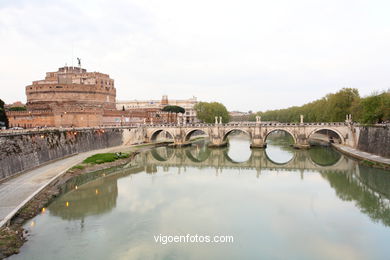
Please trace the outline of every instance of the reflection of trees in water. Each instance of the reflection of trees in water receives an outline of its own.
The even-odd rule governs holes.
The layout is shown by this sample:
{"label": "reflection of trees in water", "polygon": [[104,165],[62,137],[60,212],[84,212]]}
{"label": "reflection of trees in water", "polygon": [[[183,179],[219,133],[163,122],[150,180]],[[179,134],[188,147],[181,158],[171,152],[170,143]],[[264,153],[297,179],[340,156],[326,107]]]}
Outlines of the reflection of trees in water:
{"label": "reflection of trees in water", "polygon": [[88,216],[101,214],[109,211],[116,206],[116,201],[118,194],[117,179],[114,175],[106,178],[101,178],[78,188],[68,193],[56,200],[49,206],[50,214],[69,220],[82,219]]}
{"label": "reflection of trees in water", "polygon": [[196,147],[186,148],[185,151],[187,157],[193,162],[202,162],[206,160],[207,160],[210,155],[210,149],[206,149],[205,145],[201,147]]}
{"label": "reflection of trees in water", "polygon": [[340,159],[341,158],[341,154],[334,149],[333,149],[329,147],[325,147],[313,146],[308,151],[309,154],[312,161],[317,164],[321,166],[327,166],[336,164]]}
{"label": "reflection of trees in water", "polygon": [[[223,160],[219,160],[223,166],[223,161],[225,161],[236,164],[245,163],[247,167],[250,166],[251,161],[254,161],[255,157],[264,158],[268,161],[276,165],[282,165],[287,164],[292,161],[296,163],[305,163],[308,159],[318,166],[331,166],[335,164],[340,160],[342,155],[333,149],[328,147],[313,147],[308,150],[297,150],[290,147],[289,145],[292,140],[291,136],[283,131],[275,132],[275,135],[270,139],[281,140],[271,145],[273,145],[292,154],[290,159],[282,163],[275,162],[268,154],[266,149],[252,149],[249,159],[243,162],[233,160],[228,154],[231,147],[215,148],[209,148],[207,145],[207,141],[201,140],[188,147],[177,149],[166,147],[159,147],[151,150],[150,153],[155,160],[163,162],[164,161],[182,161],[184,165],[188,158],[191,162],[198,163],[205,162],[206,160],[213,161],[217,158],[223,158]],[[234,132],[233,136],[237,135],[244,138],[248,137],[240,132]],[[148,169],[150,173],[154,172],[158,169]],[[211,156],[214,158],[209,158]]]}
{"label": "reflection of trees in water", "polygon": [[116,205],[116,201],[118,194],[117,179],[123,177],[144,171],[144,167],[135,166],[128,168],[123,168],[127,166],[119,166],[88,173],[76,177],[70,180],[63,188],[63,195],[58,198],[51,203],[48,208],[51,215],[58,216],[64,219],[68,220],[83,219],[88,216],[103,214],[112,210]]}
{"label": "reflection of trees in water", "polygon": [[359,172],[358,177],[363,183],[369,187],[373,187],[378,192],[387,198],[390,199],[390,172],[385,170],[378,169],[365,166],[359,166]]}
{"label": "reflection of trees in water", "polygon": [[[383,222],[386,225],[390,225],[390,175],[388,172],[362,166],[356,167],[356,162],[347,159],[341,154],[331,148],[319,147],[313,147],[313,149],[307,150],[294,150],[294,156],[292,164],[298,167],[306,166],[308,161],[314,162],[313,166],[318,166],[319,171],[323,167],[327,167],[340,162],[349,164],[347,168],[343,171],[326,169],[326,173],[321,173],[322,176],[330,182],[331,187],[335,189],[337,194],[342,200],[355,201],[357,206],[364,213],[374,220]],[[265,150],[256,149],[252,151],[251,158],[246,162],[242,163],[233,161],[227,154],[228,148],[216,149],[211,149],[204,146],[203,148],[197,147],[190,147],[183,149],[176,149],[173,157],[172,155],[172,162],[181,162],[178,164],[171,164],[187,166],[189,164],[182,157],[189,157],[190,161],[205,167],[208,165],[218,168],[228,167],[233,164],[238,166],[246,165],[243,167],[256,166],[254,162],[264,159],[268,160]],[[270,169],[281,170],[272,164],[266,164],[267,169]],[[264,168],[264,163],[259,166]],[[180,158],[180,160],[175,159]]]}
{"label": "reflection of trees in water", "polygon": [[[228,152],[231,147],[215,148],[210,148],[207,146],[207,142],[200,141],[193,145],[188,147],[177,149],[178,148],[163,147],[159,147],[146,152],[144,153],[151,155],[156,161],[165,162],[173,162],[177,165],[180,161],[184,166],[188,160],[194,163],[210,162],[218,162],[220,163],[219,167],[223,167],[228,162],[233,163],[238,165],[242,164],[246,167],[259,167],[254,163],[259,160],[264,160],[270,162],[267,166],[278,165],[285,165],[291,163],[300,167],[302,167],[297,165],[304,165],[310,161],[313,166],[324,167],[335,165],[340,160],[342,155],[331,148],[319,147],[314,147],[313,150],[298,150],[287,147],[286,150],[293,155],[291,157],[288,161],[281,163],[276,162],[269,157],[266,149],[252,149],[250,156],[245,162],[236,161],[230,157]],[[148,172],[154,172],[158,169],[151,170]],[[149,164],[146,160],[145,164]]]}
{"label": "reflection of trees in water", "polygon": [[390,176],[388,172],[383,171],[376,169],[371,169],[359,166],[358,169],[360,173],[341,174],[336,172],[330,172],[326,174],[322,174],[323,177],[328,180],[332,188],[334,188],[338,197],[346,201],[355,201],[356,206],[364,213],[368,215],[373,221],[381,221],[385,226],[390,226],[390,198],[389,194],[390,188]]}
{"label": "reflection of trees in water", "polygon": [[152,148],[151,152],[154,158],[159,161],[166,161],[170,158],[171,158],[174,153],[174,149],[173,149],[169,147],[161,147],[153,149]]}
{"label": "reflection of trees in water", "polygon": [[[72,191],[55,200],[49,207],[50,214],[69,220],[82,219],[89,216],[107,213],[115,207],[118,194],[117,179],[134,173],[143,172],[155,173],[159,164],[151,164],[147,159],[154,155],[150,150],[138,155],[134,161],[134,167],[130,168],[116,167],[109,169],[85,174],[72,179],[66,186],[65,191],[72,190]],[[331,187],[335,189],[337,195],[343,200],[350,201],[354,201],[360,210],[374,220],[383,222],[385,225],[390,226],[390,175],[388,172],[362,166],[356,167],[357,173],[354,165],[348,172],[328,171],[320,174],[330,183]],[[221,149],[210,149],[205,145],[195,145],[195,146],[179,149],[173,149],[166,147],[159,148],[159,156],[173,153],[168,162],[172,160],[184,166],[188,165],[188,159],[197,164],[206,166],[205,161],[217,162],[219,167],[223,167],[228,162],[227,148]],[[301,162],[307,162],[309,155],[315,163],[327,164],[330,162],[335,162],[337,158],[333,151],[320,147],[318,151],[294,150],[295,154],[294,161],[299,166]],[[251,159],[246,163],[246,167],[253,161],[266,157],[265,151],[256,149],[252,151]],[[169,166],[164,166],[165,161],[160,163],[168,172]],[[267,165],[267,167],[272,169],[272,165]],[[320,157],[324,154],[325,159]],[[78,190],[74,189],[77,184]],[[275,167],[274,170],[280,170]],[[66,202],[69,203],[67,208]],[[171,151],[163,151],[167,149]]]}

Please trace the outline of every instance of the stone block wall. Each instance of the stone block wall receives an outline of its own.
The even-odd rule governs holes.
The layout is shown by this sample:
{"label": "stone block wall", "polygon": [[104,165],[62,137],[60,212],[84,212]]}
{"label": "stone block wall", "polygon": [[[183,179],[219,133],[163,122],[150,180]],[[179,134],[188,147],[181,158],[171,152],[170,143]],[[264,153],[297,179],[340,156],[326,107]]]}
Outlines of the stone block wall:
{"label": "stone block wall", "polygon": [[31,169],[49,161],[77,153],[98,149],[121,145],[123,141],[123,129],[89,129],[85,130],[70,131],[68,130],[53,130],[42,132],[34,131],[22,134],[6,136],[0,136],[0,180],[7,178],[20,172]]}
{"label": "stone block wall", "polygon": [[371,126],[369,127],[360,127],[359,131],[359,135],[358,144],[357,148],[362,151],[371,153],[385,157],[390,158],[390,126],[379,126],[375,127]]}

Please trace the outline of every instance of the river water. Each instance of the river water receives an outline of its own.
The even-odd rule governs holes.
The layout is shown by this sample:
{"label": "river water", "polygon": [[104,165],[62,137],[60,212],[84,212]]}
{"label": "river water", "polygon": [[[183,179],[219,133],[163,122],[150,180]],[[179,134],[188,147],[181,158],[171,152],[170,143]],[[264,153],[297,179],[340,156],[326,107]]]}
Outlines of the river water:
{"label": "river water", "polygon": [[[24,226],[30,233],[29,238],[18,255],[13,255],[10,259],[58,260],[63,259],[300,259],[390,259],[390,172],[358,165],[354,160],[338,153],[331,148],[315,147],[307,151],[293,150],[288,145],[289,139],[282,135],[269,137],[267,149],[250,151],[248,140],[239,136],[231,136],[229,147],[222,149],[210,149],[201,141],[189,147],[177,149],[162,147],[143,152],[128,165],[84,175],[67,184],[66,192],[53,202],[39,215]],[[233,240],[227,243],[214,243],[199,242],[206,237]],[[156,243],[156,238],[164,242],[176,236],[183,242]],[[197,235],[198,243],[193,242]]]}

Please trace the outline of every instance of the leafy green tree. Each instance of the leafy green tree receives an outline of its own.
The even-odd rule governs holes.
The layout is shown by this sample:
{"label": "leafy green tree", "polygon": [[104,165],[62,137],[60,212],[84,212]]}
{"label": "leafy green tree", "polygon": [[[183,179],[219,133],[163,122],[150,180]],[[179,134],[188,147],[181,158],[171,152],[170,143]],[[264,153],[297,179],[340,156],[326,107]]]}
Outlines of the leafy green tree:
{"label": "leafy green tree", "polygon": [[200,102],[196,104],[194,108],[197,114],[198,119],[204,122],[205,123],[214,123],[215,121],[215,117],[222,117],[222,121],[223,123],[227,123],[230,121],[230,117],[228,112],[226,108],[223,104],[216,102],[210,102],[212,103],[204,102]]}
{"label": "leafy green tree", "polygon": [[185,113],[185,109],[183,107],[177,106],[167,105],[169,106],[165,106],[162,110],[162,111],[174,113],[180,113],[184,114]]}
{"label": "leafy green tree", "polygon": [[4,105],[5,105],[4,101],[0,99],[0,122],[4,122],[5,126],[8,127],[8,120],[5,112],[5,108]]}
{"label": "leafy green tree", "polygon": [[386,122],[390,121],[390,92],[385,92],[380,94],[373,94],[367,97],[360,100],[359,121],[363,123],[367,123],[369,124]]}
{"label": "leafy green tree", "polygon": [[262,116],[262,121],[295,122],[299,122],[300,118],[300,115],[304,115],[304,122],[341,122],[345,120],[346,114],[350,114],[358,108],[360,97],[357,89],[348,88],[344,88],[336,93],[329,94],[323,98],[300,106],[296,106],[284,109],[274,110],[270,110],[263,112],[259,112],[249,118],[254,121],[256,115]]}
{"label": "leafy green tree", "polygon": [[11,111],[25,111],[28,109],[24,106],[20,106],[22,107],[9,107],[8,110]]}
{"label": "leafy green tree", "polygon": [[327,95],[326,111],[328,115],[328,117],[326,121],[336,122],[340,122],[345,120],[345,115],[347,114],[351,114],[351,107],[354,100],[359,98],[359,94],[357,89],[347,88],[343,88],[343,89],[336,93]]}

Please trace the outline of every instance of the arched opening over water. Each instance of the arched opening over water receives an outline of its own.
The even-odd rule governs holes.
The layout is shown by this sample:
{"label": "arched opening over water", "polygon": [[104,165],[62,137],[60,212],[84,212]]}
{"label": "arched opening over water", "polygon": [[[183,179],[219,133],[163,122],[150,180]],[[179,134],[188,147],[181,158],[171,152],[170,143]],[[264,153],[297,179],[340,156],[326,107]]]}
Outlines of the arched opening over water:
{"label": "arched opening over water", "polygon": [[154,159],[158,161],[167,161],[172,157],[174,153],[174,149],[173,149],[169,147],[159,147],[157,148],[151,149],[151,153]]}
{"label": "arched opening over water", "polygon": [[159,129],[154,132],[153,133],[151,136],[151,141],[154,142],[158,142],[173,141],[173,136],[170,132],[163,129]]}
{"label": "arched opening over water", "polygon": [[200,129],[194,129],[186,133],[185,139],[186,141],[190,141],[191,139],[193,140],[199,138],[208,138],[208,134],[204,131]]}
{"label": "arched opening over water", "polygon": [[226,153],[226,157],[230,159],[232,161],[238,163],[245,162],[249,160],[251,155],[251,148],[250,150],[251,139],[250,134],[245,131],[238,129],[232,129],[226,133],[223,140],[228,142],[228,149]]}
{"label": "arched opening over water", "polygon": [[320,166],[330,166],[334,165],[340,161],[342,155],[337,151],[329,147],[325,147],[313,146],[308,151],[310,158],[314,163]]}
{"label": "arched opening over water", "polygon": [[188,159],[192,161],[193,162],[200,163],[205,161],[209,158],[210,154],[210,149],[208,149],[207,145],[203,145],[201,144],[197,145],[197,144],[190,147],[186,148],[185,153]]}
{"label": "arched opening over water", "polygon": [[276,164],[285,164],[291,161],[294,157],[294,151],[292,146],[295,142],[294,136],[289,132],[285,130],[281,129],[282,130],[276,130],[269,132],[265,138],[265,140],[267,143],[266,153],[267,159]]}
{"label": "arched opening over water", "polygon": [[309,142],[314,145],[320,143],[331,143],[342,144],[343,142],[342,134],[340,133],[336,130],[325,128],[315,129],[312,133],[309,134],[308,139],[309,137]]}

